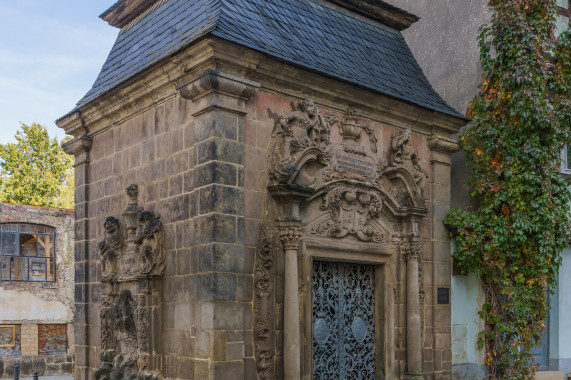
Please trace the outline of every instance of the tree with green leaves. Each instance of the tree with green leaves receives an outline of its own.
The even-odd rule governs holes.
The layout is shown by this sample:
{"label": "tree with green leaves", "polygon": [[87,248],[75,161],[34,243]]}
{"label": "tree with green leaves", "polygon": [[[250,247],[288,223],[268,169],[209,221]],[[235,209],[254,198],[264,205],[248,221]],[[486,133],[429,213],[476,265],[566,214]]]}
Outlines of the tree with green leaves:
{"label": "tree with green leaves", "polygon": [[485,293],[485,301],[480,312],[486,328],[479,335],[479,345],[485,349],[485,360],[489,379],[532,379],[536,368],[529,352],[539,343],[549,309],[546,294],[556,286],[558,269],[561,262],[560,252],[568,245],[569,228],[570,181],[559,173],[562,148],[570,142],[571,116],[570,34],[564,33],[558,40],[554,34],[555,0],[491,0],[489,4],[493,10],[491,23],[481,29],[479,40],[483,77],[479,92],[470,105],[467,114],[473,120],[458,138],[472,166],[471,186],[481,205],[474,213],[453,208],[445,221],[455,238],[457,249],[454,254],[460,269],[477,274]]}
{"label": "tree with green leaves", "polygon": [[74,208],[73,157],[65,153],[56,138],[50,139],[46,127],[39,124],[34,123],[30,125],[22,124],[15,136],[16,143],[0,144],[0,202],[55,207]]}

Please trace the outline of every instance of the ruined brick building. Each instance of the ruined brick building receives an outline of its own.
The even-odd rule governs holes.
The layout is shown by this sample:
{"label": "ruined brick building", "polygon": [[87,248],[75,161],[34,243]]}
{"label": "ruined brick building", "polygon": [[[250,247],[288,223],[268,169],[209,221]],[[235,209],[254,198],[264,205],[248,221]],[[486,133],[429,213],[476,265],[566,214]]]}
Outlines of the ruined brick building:
{"label": "ruined brick building", "polygon": [[0,203],[0,377],[13,377],[14,364],[19,364],[21,376],[31,376],[33,371],[38,371],[39,376],[69,374],[73,373],[74,335],[73,323],[74,317],[74,267],[73,238],[74,214],[72,210]]}

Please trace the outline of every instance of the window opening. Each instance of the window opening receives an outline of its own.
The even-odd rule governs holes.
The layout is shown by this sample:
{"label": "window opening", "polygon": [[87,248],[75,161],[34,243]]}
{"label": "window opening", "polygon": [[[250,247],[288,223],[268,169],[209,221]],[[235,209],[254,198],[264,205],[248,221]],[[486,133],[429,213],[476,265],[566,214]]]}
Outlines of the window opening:
{"label": "window opening", "polygon": [[20,281],[43,282],[51,282],[55,281],[55,228],[42,225],[15,223],[0,224],[0,281]]}

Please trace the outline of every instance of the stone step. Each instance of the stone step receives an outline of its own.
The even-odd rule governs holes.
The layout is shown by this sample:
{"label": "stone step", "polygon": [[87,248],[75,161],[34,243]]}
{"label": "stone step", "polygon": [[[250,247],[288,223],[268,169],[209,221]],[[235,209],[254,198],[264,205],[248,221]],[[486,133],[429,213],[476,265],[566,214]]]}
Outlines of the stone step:
{"label": "stone step", "polygon": [[540,371],[535,373],[535,380],[560,380],[564,379],[563,374],[561,371]]}

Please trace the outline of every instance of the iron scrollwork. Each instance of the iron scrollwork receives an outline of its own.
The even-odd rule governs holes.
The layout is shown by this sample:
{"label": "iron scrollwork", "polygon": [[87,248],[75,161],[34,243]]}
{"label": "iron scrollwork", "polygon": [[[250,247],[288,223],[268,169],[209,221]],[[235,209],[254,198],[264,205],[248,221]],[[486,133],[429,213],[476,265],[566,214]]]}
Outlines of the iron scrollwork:
{"label": "iron scrollwork", "polygon": [[375,379],[375,350],[374,287],[375,279],[373,266],[358,264],[339,263],[314,261],[313,276],[313,379]]}

